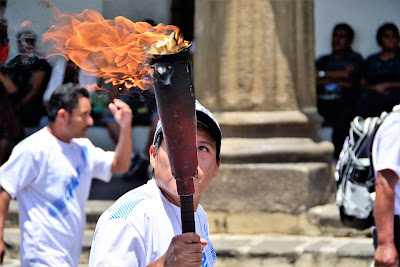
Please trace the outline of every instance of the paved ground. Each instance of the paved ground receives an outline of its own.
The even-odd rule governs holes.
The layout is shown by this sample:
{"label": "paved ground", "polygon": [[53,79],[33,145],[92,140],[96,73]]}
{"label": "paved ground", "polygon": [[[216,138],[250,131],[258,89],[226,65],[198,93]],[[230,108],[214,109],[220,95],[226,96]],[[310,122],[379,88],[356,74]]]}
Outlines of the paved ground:
{"label": "paved ground", "polygon": [[[216,267],[234,267],[238,266],[259,267],[265,266],[270,267],[280,266],[285,267],[318,267],[322,266],[331,267],[341,267],[346,266],[369,267],[372,261],[374,253],[371,238],[357,238],[335,237],[313,236],[296,236],[277,234],[253,235],[231,235],[221,234],[211,236],[213,245],[218,257]],[[80,259],[81,266],[87,266],[91,241],[93,235],[93,231],[85,231],[85,235],[83,247],[83,252]],[[19,261],[9,255],[6,259],[5,266],[19,266]],[[8,231],[5,236],[6,240],[17,239],[18,231]],[[19,244],[15,244],[10,243],[13,247]]]}

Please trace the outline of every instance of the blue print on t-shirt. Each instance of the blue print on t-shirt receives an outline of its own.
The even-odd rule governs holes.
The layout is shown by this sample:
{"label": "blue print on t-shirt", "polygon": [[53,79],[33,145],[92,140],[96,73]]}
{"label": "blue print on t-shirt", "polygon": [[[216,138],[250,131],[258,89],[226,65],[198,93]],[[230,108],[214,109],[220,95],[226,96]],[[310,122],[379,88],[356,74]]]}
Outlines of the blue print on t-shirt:
{"label": "blue print on t-shirt", "polygon": [[[50,204],[49,211],[50,216],[54,217],[58,215],[57,214],[61,213],[64,217],[67,214],[66,205],[65,201],[63,199],[59,199]],[[64,210],[64,215],[63,213]]]}
{"label": "blue print on t-shirt", "polygon": [[78,177],[76,178],[73,177],[71,180],[71,182],[66,186],[64,194],[66,200],[70,200],[73,196],[73,193],[75,189],[79,184],[79,180],[80,174],[79,168],[77,168]]}
{"label": "blue print on t-shirt", "polygon": [[86,146],[82,146],[84,147],[81,147],[81,157],[84,165],[87,165],[88,153],[88,148]]}
{"label": "blue print on t-shirt", "polygon": [[80,177],[81,173],[79,166],[76,170],[77,172],[77,177],[72,177],[70,182],[67,185],[64,191],[64,195],[62,197],[50,204],[49,211],[50,216],[54,217],[61,213],[64,216],[68,214],[68,210],[66,208],[66,202],[72,199],[73,197],[73,193],[75,189],[79,184]]}
{"label": "blue print on t-shirt", "polygon": [[[217,258],[215,251],[209,238],[208,234],[204,236],[204,239],[209,243],[204,247],[203,254],[203,261],[202,266],[205,266],[210,267],[214,266],[215,262]],[[208,233],[208,228],[206,224],[203,225],[204,231],[204,232]]]}
{"label": "blue print on t-shirt", "polygon": [[203,224],[203,229],[205,233],[205,236],[209,236],[208,228],[206,224]]}
{"label": "blue print on t-shirt", "polygon": [[208,267],[206,254],[203,252],[203,256],[202,267]]}

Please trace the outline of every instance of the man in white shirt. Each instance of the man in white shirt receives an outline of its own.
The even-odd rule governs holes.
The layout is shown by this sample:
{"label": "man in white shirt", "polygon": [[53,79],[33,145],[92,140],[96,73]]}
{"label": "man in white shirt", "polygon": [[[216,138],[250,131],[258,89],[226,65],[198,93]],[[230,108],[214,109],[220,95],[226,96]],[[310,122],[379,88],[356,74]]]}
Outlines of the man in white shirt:
{"label": "man in white shirt", "polygon": [[107,182],[111,179],[112,172],[123,173],[128,170],[132,148],[131,137],[131,130],[132,112],[128,105],[121,101],[116,99],[109,106],[121,128],[119,141],[114,152],[106,152],[100,148],[95,147],[88,139],[83,138],[92,124],[91,107],[87,90],[79,85],[65,84],[56,89],[51,97],[47,108],[49,120],[48,125],[19,143],[14,149],[9,159],[0,169],[0,263],[2,263],[5,251],[3,236],[4,223],[11,198],[17,198],[19,210],[19,223],[21,231],[21,244],[20,248],[21,266],[77,266],[81,250],[83,234],[86,220],[84,207],[89,194],[92,178],[98,178]]}
{"label": "man in white shirt", "polygon": [[156,129],[153,144],[150,148],[150,162],[154,169],[154,177],[146,184],[127,193],[114,203],[100,218],[97,224],[90,254],[89,266],[214,266],[216,259],[216,254],[209,238],[209,230],[207,216],[199,202],[202,195],[213,179],[217,176],[220,164],[220,158],[221,130],[213,115],[196,101],[197,134],[198,176],[194,178],[195,192],[193,197],[194,203],[195,233],[182,233],[180,205],[180,201],[176,189],[176,181],[172,174],[160,121]]}
{"label": "man in white shirt", "polygon": [[372,157],[376,180],[375,187],[376,191],[375,212],[375,217],[376,231],[374,231],[374,242],[376,247],[375,260],[375,266],[398,266],[399,262],[398,258],[400,249],[400,226],[399,222],[400,208],[400,185],[399,181],[400,173],[400,104],[394,108],[392,113],[387,117],[378,130],[373,143]]}

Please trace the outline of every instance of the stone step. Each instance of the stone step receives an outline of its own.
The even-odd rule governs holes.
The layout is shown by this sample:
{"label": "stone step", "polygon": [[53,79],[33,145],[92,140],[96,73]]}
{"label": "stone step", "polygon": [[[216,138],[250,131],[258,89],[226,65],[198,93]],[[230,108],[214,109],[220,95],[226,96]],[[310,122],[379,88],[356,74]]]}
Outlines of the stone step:
{"label": "stone step", "polygon": [[362,231],[347,227],[341,223],[338,207],[334,204],[328,204],[316,206],[297,214],[291,214],[275,212],[255,212],[251,211],[230,213],[226,214],[222,212],[206,211],[209,219],[210,231],[213,234],[246,234],[250,235],[275,233],[282,234],[316,236],[349,237],[370,237],[372,232],[368,229]]}
{"label": "stone step", "polygon": [[[280,234],[252,235],[211,235],[211,240],[218,257],[215,267],[224,267],[249,266],[253,267],[270,266],[300,267],[339,266],[343,267],[350,266],[365,267],[370,266],[373,259],[374,251],[372,242],[372,238],[326,237],[284,235]],[[6,252],[5,261],[14,265],[9,264],[6,266],[18,266],[19,248],[19,240],[20,236],[18,228],[6,228],[5,231]],[[87,265],[89,257],[91,243],[94,230],[86,230],[83,244],[83,250],[80,259],[80,264],[83,266]]]}
{"label": "stone step", "polygon": [[298,267],[305,266],[311,267],[315,266],[369,266],[373,258],[374,252],[371,238],[320,237],[296,236],[271,234],[267,235],[247,236],[236,236],[228,235],[212,236],[213,243],[218,256],[218,266],[250,266],[254,267],[263,266],[294,266]]}
{"label": "stone step", "polygon": [[[336,205],[332,203],[315,206],[298,214],[266,213],[255,213],[250,211],[244,212],[238,212],[224,216],[221,212],[208,211],[210,230],[211,234],[221,234],[225,233],[234,234],[284,233],[317,236],[315,235],[326,236],[351,237],[370,237],[370,230],[360,231],[343,226],[340,220],[339,210]],[[94,230],[98,219],[104,211],[114,203],[114,200],[89,200],[85,207],[87,221],[86,230]],[[6,221],[6,228],[18,228],[18,208],[16,200],[11,200],[8,215]],[[263,229],[258,229],[260,223],[264,225]],[[258,225],[253,221],[259,221]],[[266,221],[270,222],[265,225]]]}
{"label": "stone step", "polygon": [[223,137],[235,137],[258,138],[281,137],[314,137],[320,127],[322,120],[315,110],[305,110],[301,111],[297,110],[279,111],[230,112],[215,112],[214,114],[221,127]]}
{"label": "stone step", "polygon": [[331,160],[333,153],[333,144],[327,141],[316,142],[309,138],[288,137],[284,138],[280,137],[272,137],[270,138],[222,138],[222,144],[221,157],[223,163],[235,164],[254,163],[273,163],[282,162],[286,163],[295,162],[328,162]]}
{"label": "stone step", "polygon": [[340,214],[338,206],[333,203],[329,203],[324,205],[320,205],[310,208],[307,212],[307,218],[310,224],[318,228],[319,230],[319,235],[327,236],[348,237],[371,237],[371,229],[359,230],[351,228],[344,226],[340,219]]}

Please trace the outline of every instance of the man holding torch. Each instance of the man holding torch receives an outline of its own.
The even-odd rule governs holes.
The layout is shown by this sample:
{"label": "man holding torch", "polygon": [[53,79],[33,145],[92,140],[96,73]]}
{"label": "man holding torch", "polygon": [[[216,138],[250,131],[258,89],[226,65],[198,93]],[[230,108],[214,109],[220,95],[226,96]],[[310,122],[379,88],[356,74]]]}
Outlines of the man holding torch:
{"label": "man holding torch", "polygon": [[161,122],[159,122],[155,132],[153,144],[150,148],[150,162],[154,169],[154,177],[146,184],[127,193],[114,203],[100,218],[97,224],[90,255],[89,266],[214,266],[216,255],[209,238],[208,221],[207,216],[200,204],[200,198],[218,173],[220,162],[221,131],[215,117],[197,101],[195,105],[197,121],[197,151],[198,163],[197,174],[194,178],[195,192],[193,196],[195,228],[195,233],[182,233],[182,227],[180,207],[180,198],[177,192],[177,185],[176,180],[172,174]]}

